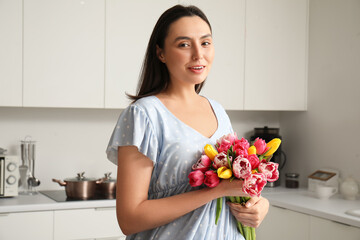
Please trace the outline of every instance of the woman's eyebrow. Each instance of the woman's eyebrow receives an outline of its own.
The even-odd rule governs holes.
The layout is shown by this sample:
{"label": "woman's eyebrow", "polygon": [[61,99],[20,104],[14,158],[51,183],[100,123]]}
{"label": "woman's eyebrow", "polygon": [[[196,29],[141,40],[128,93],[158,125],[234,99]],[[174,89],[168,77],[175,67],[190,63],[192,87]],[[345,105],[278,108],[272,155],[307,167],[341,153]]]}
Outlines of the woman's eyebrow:
{"label": "woman's eyebrow", "polygon": [[[191,40],[191,38],[186,36],[180,36],[176,38],[175,38],[174,42],[176,42],[180,40]],[[210,34],[206,34],[200,37],[200,39],[203,39],[210,38],[213,36]]]}

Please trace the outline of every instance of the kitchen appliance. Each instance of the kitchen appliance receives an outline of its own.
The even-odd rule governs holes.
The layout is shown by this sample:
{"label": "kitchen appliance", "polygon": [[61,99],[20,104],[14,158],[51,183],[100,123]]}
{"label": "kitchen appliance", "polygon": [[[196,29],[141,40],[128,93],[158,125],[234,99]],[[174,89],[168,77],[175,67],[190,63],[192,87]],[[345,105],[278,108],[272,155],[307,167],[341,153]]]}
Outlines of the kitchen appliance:
{"label": "kitchen appliance", "polygon": [[[262,127],[264,128],[254,128],[254,134],[250,137],[250,141],[253,142],[258,137],[268,142],[275,138],[277,138],[281,139],[281,137],[279,134],[279,128],[270,128],[266,126]],[[286,162],[286,157],[285,153],[281,150],[281,143],[278,149],[273,155],[273,157],[269,160],[272,162],[278,163],[279,165],[278,169],[280,173],[280,172],[283,168]],[[281,176],[279,173],[279,178],[277,181],[273,182],[268,182],[265,187],[275,187],[280,185],[280,180]]]}
{"label": "kitchen appliance", "polygon": [[0,197],[10,197],[17,196],[18,194],[18,183],[19,175],[18,162],[19,160],[17,156],[0,155]]}
{"label": "kitchen appliance", "polygon": [[40,190],[39,192],[44,195],[57,202],[68,202],[81,201],[85,201],[104,200],[112,200],[109,198],[105,198],[104,196],[100,196],[96,195],[92,198],[83,199],[75,198],[71,198],[67,197],[65,190]]}
{"label": "kitchen appliance", "polygon": [[308,176],[308,190],[312,192],[316,190],[317,185],[331,186],[336,188],[338,191],[339,175],[339,171],[332,169],[323,168],[323,169],[318,170]]}

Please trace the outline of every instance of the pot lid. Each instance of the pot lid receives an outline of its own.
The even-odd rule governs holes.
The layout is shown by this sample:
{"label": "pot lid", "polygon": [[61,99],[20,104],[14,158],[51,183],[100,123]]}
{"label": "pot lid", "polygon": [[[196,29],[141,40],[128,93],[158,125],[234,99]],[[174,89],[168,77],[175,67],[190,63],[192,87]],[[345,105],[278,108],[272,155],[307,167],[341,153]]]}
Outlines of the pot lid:
{"label": "pot lid", "polygon": [[71,178],[66,178],[65,181],[72,182],[90,181],[96,181],[96,179],[94,178],[88,178],[84,176],[85,172],[80,172],[82,173],[77,173],[77,177]]}
{"label": "pot lid", "polygon": [[104,177],[103,180],[104,178],[103,182],[116,182],[116,179],[111,178],[111,172],[106,173],[104,175]]}

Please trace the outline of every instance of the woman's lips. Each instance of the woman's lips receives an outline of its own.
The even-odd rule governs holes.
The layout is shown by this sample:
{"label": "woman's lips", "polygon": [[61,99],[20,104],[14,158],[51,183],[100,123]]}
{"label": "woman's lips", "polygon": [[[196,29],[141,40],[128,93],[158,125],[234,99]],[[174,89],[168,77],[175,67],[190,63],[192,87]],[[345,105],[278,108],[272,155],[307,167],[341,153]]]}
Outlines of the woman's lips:
{"label": "woman's lips", "polygon": [[204,65],[196,65],[198,66],[193,66],[189,67],[189,70],[195,73],[202,73],[204,71],[205,67]]}

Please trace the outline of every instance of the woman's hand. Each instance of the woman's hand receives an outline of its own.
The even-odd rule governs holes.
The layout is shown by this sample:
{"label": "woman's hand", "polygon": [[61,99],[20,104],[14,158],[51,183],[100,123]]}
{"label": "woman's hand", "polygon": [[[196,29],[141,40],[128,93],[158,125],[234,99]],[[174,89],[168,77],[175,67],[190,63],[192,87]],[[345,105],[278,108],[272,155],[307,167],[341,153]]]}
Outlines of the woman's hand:
{"label": "woman's hand", "polygon": [[269,202],[266,198],[260,197],[253,197],[246,203],[245,207],[240,204],[228,202],[227,203],[230,208],[231,212],[239,222],[246,226],[254,227],[255,228],[259,227],[261,223],[267,214],[268,212],[269,206]]}

